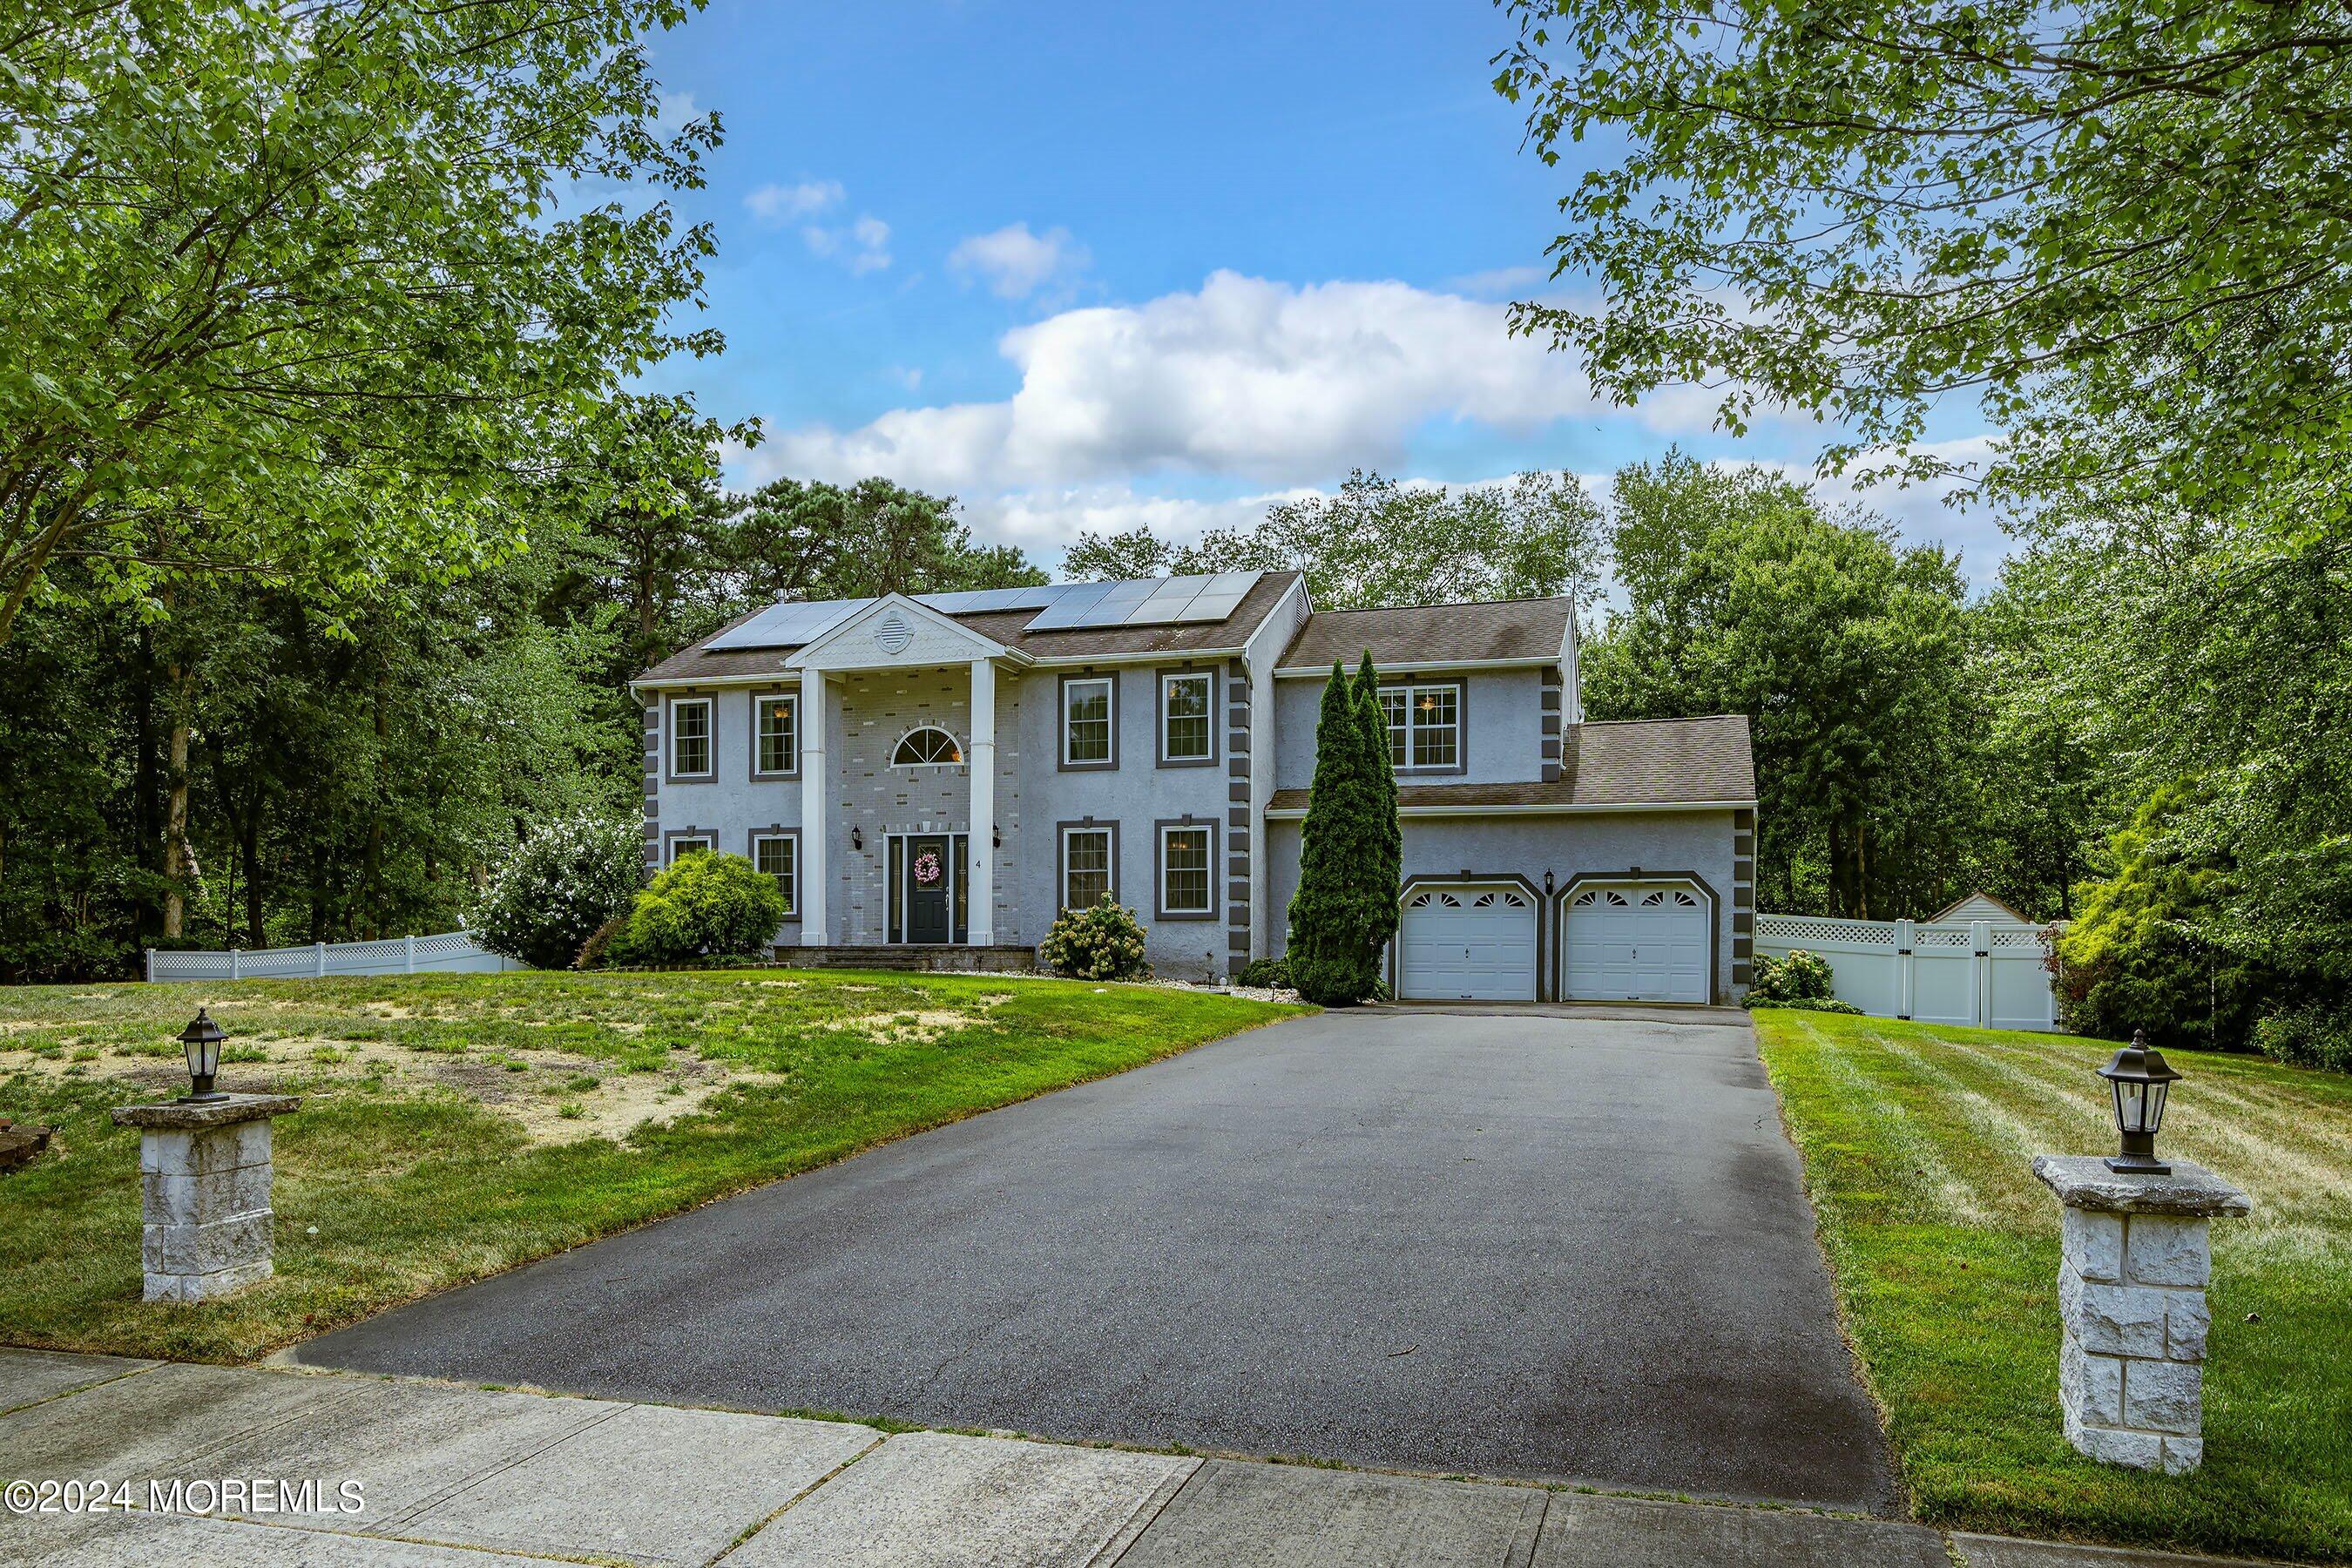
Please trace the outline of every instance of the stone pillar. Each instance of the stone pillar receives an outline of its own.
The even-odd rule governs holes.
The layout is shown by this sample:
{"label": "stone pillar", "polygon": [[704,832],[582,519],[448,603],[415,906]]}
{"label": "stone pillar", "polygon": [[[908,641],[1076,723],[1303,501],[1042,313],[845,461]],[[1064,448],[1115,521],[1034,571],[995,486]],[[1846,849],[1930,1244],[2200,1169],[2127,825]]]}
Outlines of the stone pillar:
{"label": "stone pillar", "polygon": [[271,1118],[298,1109],[299,1096],[227,1095],[209,1101],[185,1100],[117,1108],[111,1114],[118,1124],[140,1127],[142,1188],[142,1257],[145,1300],[196,1301],[216,1297],[271,1275]]}
{"label": "stone pillar", "polygon": [[971,733],[968,750],[969,805],[967,911],[968,944],[978,947],[992,946],[996,754],[995,665],[988,658],[977,658],[970,665]]}
{"label": "stone pillar", "polygon": [[823,671],[803,670],[800,717],[802,833],[800,847],[801,940],[803,945],[826,945],[831,942],[827,910],[829,885],[826,825],[830,780],[825,753],[827,728],[827,680]]}
{"label": "stone pillar", "polygon": [[2102,1461],[2178,1475],[2201,1463],[2201,1373],[2210,1320],[2204,1291],[2210,1277],[2209,1221],[2215,1216],[2242,1216],[2250,1210],[2246,1196],[2206,1168],[2177,1160],[2165,1174],[2120,1173],[2108,1169],[2103,1158],[2042,1155],[2034,1157],[2032,1167],[2063,1204],[2059,1292],[2063,1329],[2060,1381],[2065,1435],[2077,1450]]}

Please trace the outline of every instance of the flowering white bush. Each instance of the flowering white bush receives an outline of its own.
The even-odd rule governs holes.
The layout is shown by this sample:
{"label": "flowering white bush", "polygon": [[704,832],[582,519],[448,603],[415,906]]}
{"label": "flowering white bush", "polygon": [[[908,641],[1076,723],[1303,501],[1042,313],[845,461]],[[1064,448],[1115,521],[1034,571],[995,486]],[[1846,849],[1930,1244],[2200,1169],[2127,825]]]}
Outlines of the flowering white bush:
{"label": "flowering white bush", "polygon": [[627,819],[589,813],[548,823],[533,830],[495,876],[468,915],[468,929],[483,948],[541,968],[568,968],[583,942],[605,922],[627,909],[643,880],[643,847],[640,826]]}
{"label": "flowering white bush", "polygon": [[1047,967],[1061,974],[1090,980],[1125,979],[1149,975],[1144,934],[1135,916],[1107,893],[1096,907],[1086,910],[1066,910],[1057,917],[1039,950]]}

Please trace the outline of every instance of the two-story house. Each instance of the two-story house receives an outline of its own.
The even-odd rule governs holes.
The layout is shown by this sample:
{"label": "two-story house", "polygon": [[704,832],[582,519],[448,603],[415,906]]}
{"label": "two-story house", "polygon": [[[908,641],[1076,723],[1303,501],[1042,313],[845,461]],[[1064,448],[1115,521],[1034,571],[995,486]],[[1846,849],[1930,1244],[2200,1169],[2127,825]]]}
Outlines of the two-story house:
{"label": "two-story house", "polygon": [[1720,1001],[1748,981],[1755,792],[1747,721],[1731,716],[1637,723],[1584,722],[1578,695],[1576,617],[1567,599],[1318,613],[1297,573],[1247,573],[770,606],[667,658],[632,684],[644,707],[646,847],[652,868],[700,848],[742,853],[780,879],[791,910],[778,947],[977,949],[933,957],[972,965],[1026,960],[1060,910],[1112,896],[1141,918],[1151,963],[1164,974],[1218,974],[1284,950],[1323,686],[1335,659],[1353,669],[1368,648],[1380,670],[1403,830],[1402,927],[1388,960],[1391,985],[1405,999]]}

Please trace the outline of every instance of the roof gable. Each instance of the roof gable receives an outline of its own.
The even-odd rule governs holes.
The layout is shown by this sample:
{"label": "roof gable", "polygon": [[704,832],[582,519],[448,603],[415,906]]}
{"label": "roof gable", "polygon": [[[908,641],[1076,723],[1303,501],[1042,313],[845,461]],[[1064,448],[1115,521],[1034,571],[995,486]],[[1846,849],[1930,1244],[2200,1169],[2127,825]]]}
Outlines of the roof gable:
{"label": "roof gable", "polygon": [[1003,645],[902,594],[891,593],[844,619],[784,660],[787,668],[819,671],[876,668],[899,665],[916,667],[1003,657],[1009,651]]}
{"label": "roof gable", "polygon": [[2027,918],[2001,900],[1979,889],[1928,918],[1927,923],[1969,921],[1979,920],[2032,924]]}

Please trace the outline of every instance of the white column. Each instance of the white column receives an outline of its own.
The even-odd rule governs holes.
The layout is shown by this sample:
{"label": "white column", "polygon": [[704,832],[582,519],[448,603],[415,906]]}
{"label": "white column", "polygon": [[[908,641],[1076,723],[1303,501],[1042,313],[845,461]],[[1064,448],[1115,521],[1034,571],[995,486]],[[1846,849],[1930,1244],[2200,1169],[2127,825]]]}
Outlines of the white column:
{"label": "white column", "polygon": [[822,671],[811,669],[803,671],[800,710],[802,833],[799,847],[802,942],[805,945],[829,945],[830,934],[827,915],[828,872],[826,805],[831,784],[825,753],[828,712],[826,679]]}
{"label": "white column", "polygon": [[993,842],[995,835],[995,670],[989,658],[972,659],[970,668],[971,720],[969,747],[969,858],[967,893],[969,945],[985,946],[993,944]]}

